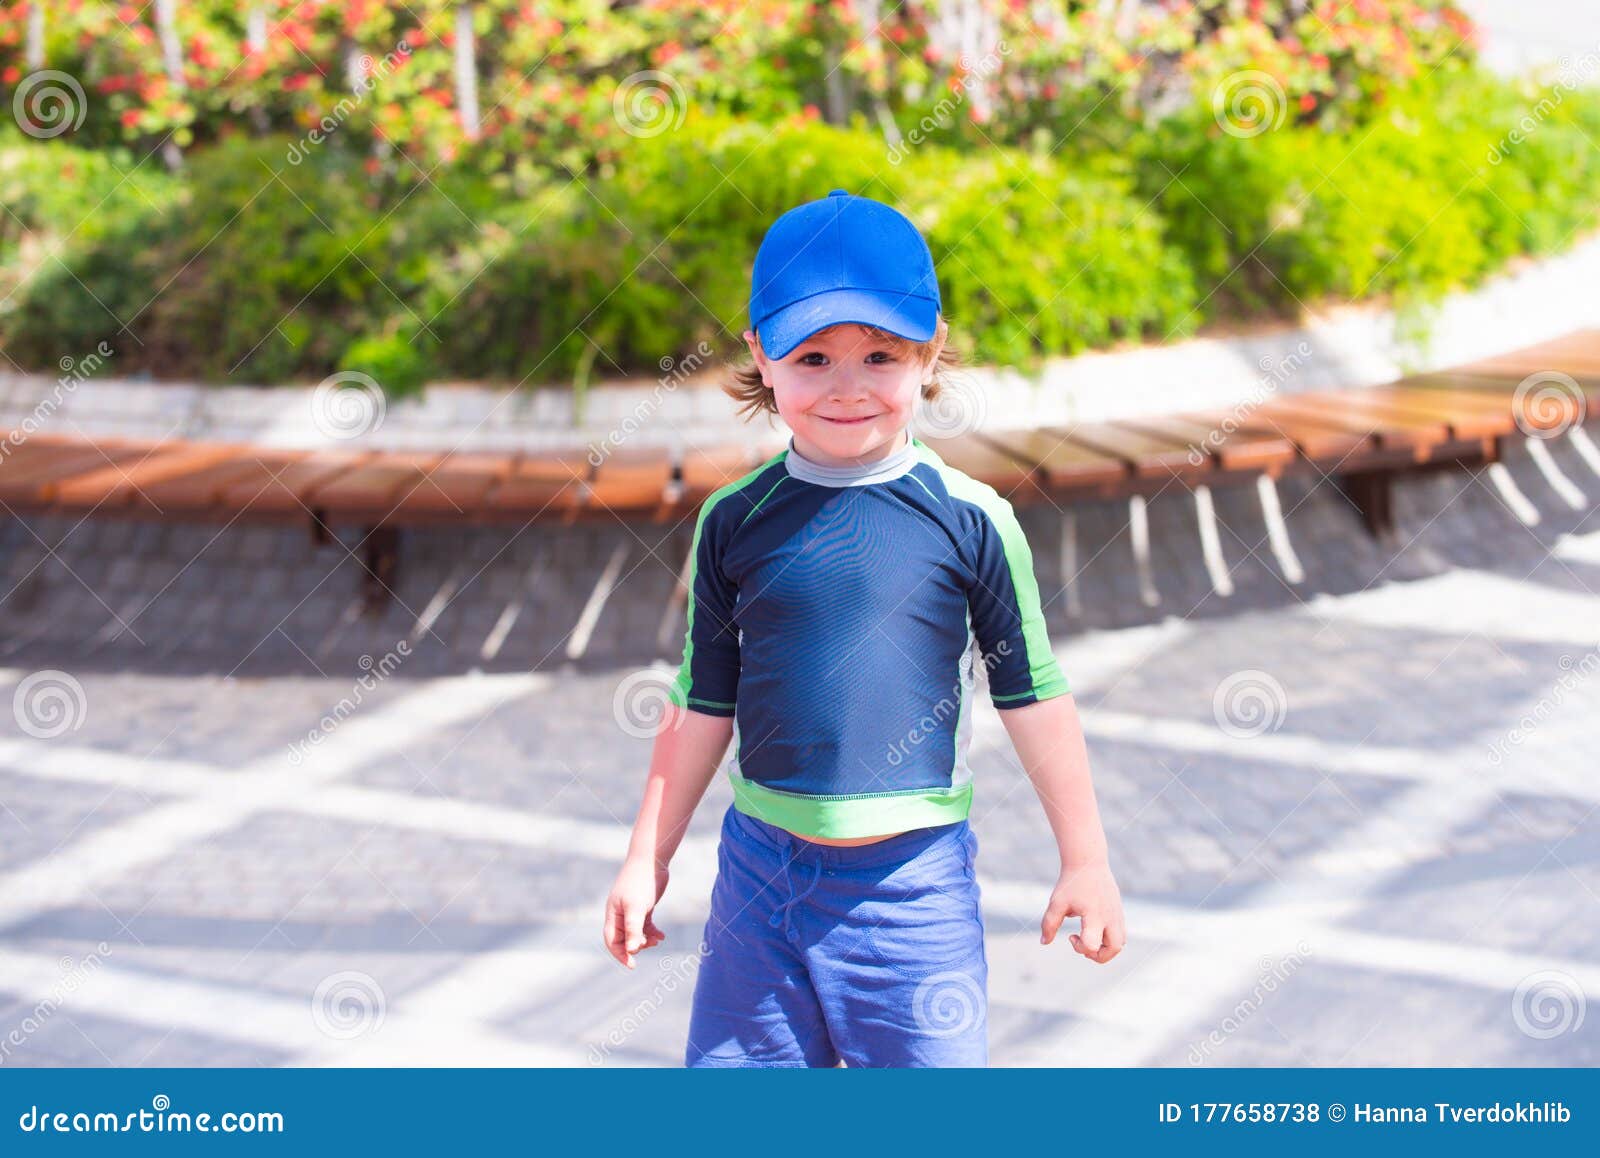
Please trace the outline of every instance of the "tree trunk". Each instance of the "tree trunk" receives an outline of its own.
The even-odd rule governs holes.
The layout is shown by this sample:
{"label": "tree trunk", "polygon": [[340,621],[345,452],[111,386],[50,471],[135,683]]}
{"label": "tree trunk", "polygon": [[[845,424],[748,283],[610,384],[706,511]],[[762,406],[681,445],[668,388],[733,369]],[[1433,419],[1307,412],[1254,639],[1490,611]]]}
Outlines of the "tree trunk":
{"label": "tree trunk", "polygon": [[469,139],[476,140],[480,133],[478,95],[478,82],[473,25],[473,5],[463,4],[456,9],[455,30],[455,74],[459,115],[463,130]]}

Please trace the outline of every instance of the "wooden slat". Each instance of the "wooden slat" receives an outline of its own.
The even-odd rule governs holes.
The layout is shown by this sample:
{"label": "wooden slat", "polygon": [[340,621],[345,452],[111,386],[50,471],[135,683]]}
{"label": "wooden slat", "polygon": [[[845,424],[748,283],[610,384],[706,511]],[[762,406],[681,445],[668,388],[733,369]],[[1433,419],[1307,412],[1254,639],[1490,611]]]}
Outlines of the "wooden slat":
{"label": "wooden slat", "polygon": [[[1289,440],[1303,458],[1313,461],[1338,461],[1376,448],[1376,441],[1370,434],[1352,431],[1288,412],[1267,412],[1264,401],[1251,409],[1246,420],[1251,429]],[[1185,412],[1182,416],[1220,428],[1234,412],[1218,409]]]}
{"label": "wooden slat", "polygon": [[[1526,377],[1472,373],[1462,370],[1452,371],[1416,376],[1403,380],[1403,385],[1413,388],[1480,394],[1493,399],[1502,399],[1509,403]],[[1600,376],[1586,377],[1569,375],[1573,380],[1582,399],[1586,417],[1600,416]],[[1548,385],[1536,385],[1523,393],[1554,398],[1568,389],[1553,383]]]}
{"label": "wooden slat", "polygon": [[427,472],[419,482],[400,497],[393,521],[403,521],[411,514],[445,515],[454,514],[469,516],[480,509],[487,494],[509,476],[515,468],[519,456],[511,454],[464,453],[453,454]]}
{"label": "wooden slat", "polygon": [[598,465],[591,481],[587,503],[594,507],[618,512],[660,509],[667,500],[668,490],[673,478],[673,459],[670,451],[663,448],[626,448],[612,452]]}
{"label": "wooden slat", "polygon": [[105,465],[47,484],[44,489],[47,498],[60,505],[73,508],[114,508],[131,502],[142,488],[247,453],[248,449],[232,445],[173,442],[164,444],[140,459],[124,464]]}
{"label": "wooden slat", "polygon": [[258,457],[253,471],[241,476],[219,491],[219,505],[249,514],[276,515],[310,514],[307,496],[316,488],[370,460],[373,456],[369,453],[313,452],[281,465]]}
{"label": "wooden slat", "polygon": [[383,522],[422,485],[426,471],[438,465],[446,456],[436,453],[382,452],[368,461],[343,472],[308,490],[306,498],[310,506],[329,515],[358,515]]}
{"label": "wooden slat", "polygon": [[1379,421],[1387,421],[1394,416],[1438,423],[1452,437],[1462,440],[1499,435],[1514,428],[1509,406],[1491,412],[1468,406],[1453,406],[1442,392],[1430,400],[1426,391],[1412,392],[1398,392],[1388,388],[1379,388],[1347,390],[1338,395],[1339,405],[1369,414]]}
{"label": "wooden slat", "polygon": [[1084,448],[1123,460],[1134,474],[1150,477],[1161,477],[1175,474],[1189,476],[1205,473],[1214,467],[1209,458],[1196,462],[1192,459],[1188,446],[1173,438],[1107,422],[1077,423],[1070,427],[1046,427],[1046,432],[1067,439]]}
{"label": "wooden slat", "polygon": [[82,441],[35,446],[30,441],[0,462],[0,500],[12,503],[42,502],[48,499],[51,487],[59,480],[115,465],[126,465],[136,462],[150,452],[151,447],[135,445],[99,445]]}
{"label": "wooden slat", "polygon": [[1032,465],[1024,466],[1011,454],[972,434],[948,438],[930,437],[919,434],[918,439],[948,465],[994,487],[1002,496],[1015,497],[1020,493],[1026,498],[1035,498]]}
{"label": "wooden slat", "polygon": [[157,511],[176,510],[204,510],[223,507],[222,499],[229,487],[249,477],[259,477],[266,467],[262,455],[281,467],[289,461],[282,453],[262,451],[205,466],[142,486],[132,501]]}
{"label": "wooden slat", "polygon": [[1415,451],[1428,448],[1448,438],[1448,431],[1438,422],[1396,416],[1385,421],[1341,405],[1337,400],[1325,395],[1300,395],[1276,397],[1262,404],[1257,413],[1274,420],[1284,417],[1291,417],[1371,439],[1378,447],[1401,448]]}
{"label": "wooden slat", "polygon": [[1520,380],[1528,375],[1544,371],[1556,371],[1573,375],[1600,376],[1600,331],[1587,329],[1552,340],[1473,362],[1457,368],[1460,372],[1480,374],[1504,374]]}
{"label": "wooden slat", "polygon": [[540,452],[520,458],[508,473],[486,496],[485,512],[511,518],[570,517],[583,505],[586,479],[593,473],[592,465],[579,452]]}
{"label": "wooden slat", "polygon": [[725,444],[701,448],[690,447],[685,450],[681,468],[683,490],[682,501],[696,504],[721,487],[742,477],[758,466],[770,456],[761,454],[758,448],[742,444]]}
{"label": "wooden slat", "polygon": [[1036,430],[989,432],[981,437],[1022,462],[1034,464],[1036,478],[1053,490],[1066,490],[1119,483],[1129,475],[1127,465],[1120,459],[1085,447],[1052,433]]}
{"label": "wooden slat", "polygon": [[1220,413],[1214,421],[1202,421],[1199,416],[1183,414],[1133,417],[1119,421],[1115,424],[1160,435],[1180,442],[1195,452],[1211,454],[1225,470],[1269,470],[1295,461],[1297,450],[1293,441],[1277,431],[1250,423],[1246,413]]}

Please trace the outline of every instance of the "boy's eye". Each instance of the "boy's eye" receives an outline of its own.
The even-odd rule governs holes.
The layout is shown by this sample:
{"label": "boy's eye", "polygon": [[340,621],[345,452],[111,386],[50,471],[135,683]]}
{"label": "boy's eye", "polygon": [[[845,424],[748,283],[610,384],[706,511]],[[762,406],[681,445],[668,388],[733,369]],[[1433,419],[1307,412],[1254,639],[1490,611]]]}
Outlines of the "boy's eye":
{"label": "boy's eye", "polygon": [[[881,351],[871,351],[866,357],[869,364],[883,365],[895,361],[892,353]],[[801,356],[798,360],[798,364],[802,365],[815,366],[821,365],[826,360],[826,356],[820,352],[812,351]]]}

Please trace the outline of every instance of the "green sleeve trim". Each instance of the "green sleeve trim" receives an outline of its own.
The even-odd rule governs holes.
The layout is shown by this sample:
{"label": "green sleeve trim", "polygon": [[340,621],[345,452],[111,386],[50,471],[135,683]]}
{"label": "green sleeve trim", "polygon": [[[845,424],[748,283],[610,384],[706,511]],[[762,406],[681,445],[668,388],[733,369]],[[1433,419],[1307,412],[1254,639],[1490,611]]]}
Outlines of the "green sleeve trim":
{"label": "green sleeve trim", "polygon": [[1031,549],[1010,505],[992,486],[978,481],[946,464],[930,449],[922,447],[926,460],[938,468],[948,491],[954,497],[979,507],[999,533],[1018,603],[1032,687],[1031,691],[992,698],[994,703],[1029,696],[1039,699],[1051,698],[1068,692],[1070,687],[1055,658],[1043,616],[1041,601],[1033,569]]}
{"label": "green sleeve trim", "polygon": [[970,812],[974,785],[849,795],[817,796],[774,789],[746,779],[730,764],[729,775],[733,786],[735,806],[742,812],[801,835],[842,838],[882,835],[963,820]]}
{"label": "green sleeve trim", "polygon": [[697,518],[689,554],[690,563],[687,578],[686,625],[684,654],[676,677],[668,691],[668,700],[679,708],[687,708],[694,704],[729,709],[735,705],[700,699],[689,695],[692,684],[692,663],[694,647],[694,626],[696,614],[695,583],[698,573],[699,550],[705,523],[712,510],[720,501],[750,485],[775,463],[781,461],[788,451],[787,447],[744,476],[712,492],[702,504]]}

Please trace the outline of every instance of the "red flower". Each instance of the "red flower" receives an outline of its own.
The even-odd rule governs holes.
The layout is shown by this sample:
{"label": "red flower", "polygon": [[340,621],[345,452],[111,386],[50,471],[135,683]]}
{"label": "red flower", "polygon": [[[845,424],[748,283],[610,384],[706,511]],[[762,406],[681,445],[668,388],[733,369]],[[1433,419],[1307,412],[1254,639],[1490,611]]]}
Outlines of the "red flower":
{"label": "red flower", "polygon": [[0,73],[0,80],[7,84],[15,84],[21,75],[20,69],[14,65],[6,68],[3,73]]}
{"label": "red flower", "polygon": [[1317,97],[1311,93],[1305,93],[1299,99],[1299,106],[1302,111],[1309,112],[1313,110],[1317,105]]}

